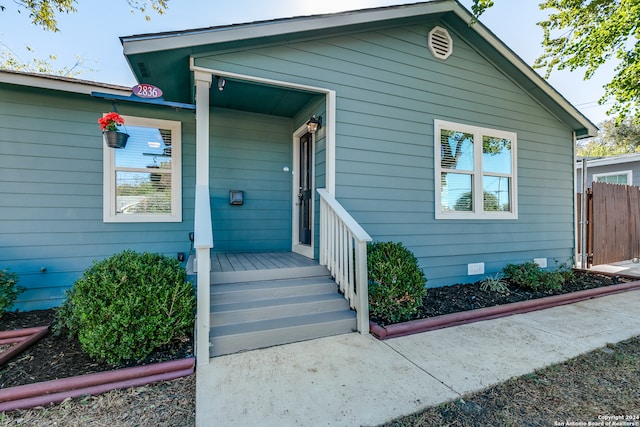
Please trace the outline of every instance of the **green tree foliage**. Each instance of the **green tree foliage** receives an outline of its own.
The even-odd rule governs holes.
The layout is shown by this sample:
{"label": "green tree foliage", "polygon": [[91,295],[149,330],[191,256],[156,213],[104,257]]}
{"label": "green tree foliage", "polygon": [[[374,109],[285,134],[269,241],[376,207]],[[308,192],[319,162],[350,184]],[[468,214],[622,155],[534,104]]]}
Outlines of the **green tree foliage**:
{"label": "green tree foliage", "polygon": [[[74,77],[80,75],[82,71],[80,69],[83,65],[83,58],[76,55],[76,62],[70,67],[65,66],[60,68],[56,67],[54,63],[57,59],[56,55],[50,53],[47,58],[33,58],[31,62],[27,62],[22,60],[10,50],[3,48],[0,52],[0,69],[4,69],[17,71],[21,71],[33,73],[48,74],[69,77]],[[27,46],[26,51],[32,54],[36,53],[31,47]]]}
{"label": "green tree foliage", "polygon": [[[533,67],[546,69],[546,78],[555,69],[568,69],[573,71],[579,68],[585,68],[585,79],[589,79],[601,65],[615,58],[619,61],[615,76],[605,87],[605,93],[600,100],[601,105],[613,98],[615,103],[609,113],[619,115],[621,120],[639,108],[640,101],[640,37],[640,0],[545,0],[539,5],[542,10],[551,10],[548,19],[539,23],[544,32],[543,41],[544,52],[536,61]],[[474,0],[472,11],[477,17],[494,4],[493,0]]]}
{"label": "green tree foliage", "polygon": [[[76,12],[77,0],[15,0],[11,2],[4,0],[0,0],[0,12],[5,13],[14,8],[19,13],[27,12],[32,23],[46,30],[55,32],[59,31],[57,17],[62,14],[67,14]],[[168,6],[168,0],[126,0],[132,11],[138,11],[145,14],[145,19],[150,20],[151,18],[147,13],[150,9],[159,14],[164,14]],[[13,5],[11,9],[6,6],[7,2]]]}
{"label": "green tree foliage", "polygon": [[619,121],[613,119],[603,122],[600,126],[598,137],[578,145],[577,154],[583,157],[601,157],[640,152],[640,114],[632,117],[628,117]]}
{"label": "green tree foliage", "polygon": [[[9,13],[16,12],[20,14],[26,11],[31,22],[44,30],[55,32],[59,31],[57,16],[76,12],[77,0],[15,0],[11,2],[7,0],[0,0],[0,13]],[[59,68],[54,65],[56,58],[55,54],[50,54],[45,58],[35,58],[30,62],[21,60],[15,53],[5,46],[0,52],[0,69],[46,74],[53,74],[68,77],[74,77],[81,74],[80,66],[84,63],[82,57],[76,56],[76,62],[73,66]],[[151,10],[161,15],[165,13],[168,6],[168,0],[126,0],[132,11],[143,13],[147,21],[152,18],[146,13]],[[28,46],[26,48],[29,53],[34,54],[33,49]]]}

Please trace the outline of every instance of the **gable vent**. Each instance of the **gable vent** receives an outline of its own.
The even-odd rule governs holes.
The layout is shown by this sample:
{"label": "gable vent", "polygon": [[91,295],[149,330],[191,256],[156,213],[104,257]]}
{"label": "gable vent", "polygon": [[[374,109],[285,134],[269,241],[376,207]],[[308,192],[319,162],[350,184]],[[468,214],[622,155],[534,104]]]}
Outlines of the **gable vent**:
{"label": "gable vent", "polygon": [[147,68],[145,63],[143,62],[138,62],[138,67],[141,77],[146,78],[148,78],[150,75]]}
{"label": "gable vent", "polygon": [[442,27],[436,26],[428,33],[428,47],[433,56],[438,59],[445,60],[453,53],[453,41],[448,31]]}

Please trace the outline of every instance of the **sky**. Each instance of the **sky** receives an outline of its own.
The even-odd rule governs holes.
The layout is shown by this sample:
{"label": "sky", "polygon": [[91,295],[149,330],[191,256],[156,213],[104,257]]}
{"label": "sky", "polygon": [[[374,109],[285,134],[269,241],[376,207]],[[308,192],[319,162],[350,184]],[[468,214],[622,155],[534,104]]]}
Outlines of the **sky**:
{"label": "sky", "polygon": [[[414,2],[410,0],[337,0],[314,1],[304,0],[236,0],[227,2],[204,0],[170,0],[166,15],[161,16],[151,12],[149,21],[139,12],[133,13],[125,0],[110,0],[107,8],[104,3],[90,0],[78,0],[76,6],[78,12],[58,17],[60,31],[56,33],[45,31],[31,23],[26,10],[19,14],[15,2],[8,2],[5,11],[0,11],[0,47],[9,50],[23,61],[31,61],[32,56],[25,47],[33,49],[36,57],[45,58],[51,54],[57,57],[52,62],[56,68],[72,67],[80,55],[82,73],[76,77],[87,80],[130,86],[137,83],[124,58],[119,37],[123,36],[233,24],[264,20],[394,5]],[[530,66],[541,53],[542,30],[536,23],[545,19],[547,12],[538,9],[539,0],[496,0],[495,5],[481,16],[480,21]],[[549,79],[550,84],[594,123],[598,124],[607,119],[606,111],[611,105],[600,106],[597,102],[604,93],[603,87],[613,76],[614,64],[605,64],[589,81],[583,81],[584,71],[554,71]],[[460,0],[469,9],[473,0]]]}

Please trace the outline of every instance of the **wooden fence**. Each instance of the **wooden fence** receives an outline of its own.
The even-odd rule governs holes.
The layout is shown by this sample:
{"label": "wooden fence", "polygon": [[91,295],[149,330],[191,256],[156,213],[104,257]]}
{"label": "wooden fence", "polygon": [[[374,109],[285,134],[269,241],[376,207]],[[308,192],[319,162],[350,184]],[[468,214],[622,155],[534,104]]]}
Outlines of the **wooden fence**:
{"label": "wooden fence", "polygon": [[[587,266],[604,264],[627,260],[640,256],[640,187],[593,182],[592,188],[587,195],[587,229],[586,238]],[[578,208],[577,228],[578,232],[578,248],[582,248],[581,223],[581,196],[579,193],[577,198]]]}

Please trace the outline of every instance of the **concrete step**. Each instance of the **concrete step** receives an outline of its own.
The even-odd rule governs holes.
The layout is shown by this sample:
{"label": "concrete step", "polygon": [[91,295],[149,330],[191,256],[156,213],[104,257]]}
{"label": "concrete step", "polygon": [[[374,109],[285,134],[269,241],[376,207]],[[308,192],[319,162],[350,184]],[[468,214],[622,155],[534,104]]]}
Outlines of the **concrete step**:
{"label": "concrete step", "polygon": [[212,327],[265,320],[281,317],[288,317],[309,314],[345,310],[349,310],[348,302],[332,287],[333,292],[317,294],[316,293],[286,297],[262,299],[252,299],[244,301],[221,304],[212,304],[210,323]]}
{"label": "concrete step", "polygon": [[287,317],[221,326],[211,328],[210,337],[210,357],[294,342],[334,335],[349,333],[356,330],[356,317],[355,312],[348,310],[334,311]]}

